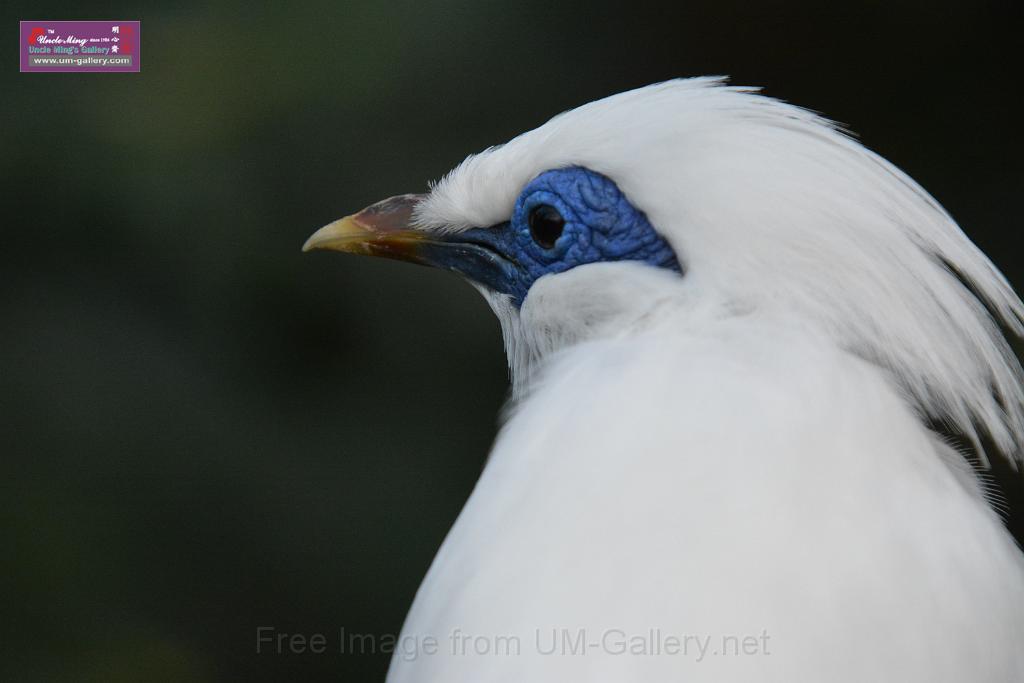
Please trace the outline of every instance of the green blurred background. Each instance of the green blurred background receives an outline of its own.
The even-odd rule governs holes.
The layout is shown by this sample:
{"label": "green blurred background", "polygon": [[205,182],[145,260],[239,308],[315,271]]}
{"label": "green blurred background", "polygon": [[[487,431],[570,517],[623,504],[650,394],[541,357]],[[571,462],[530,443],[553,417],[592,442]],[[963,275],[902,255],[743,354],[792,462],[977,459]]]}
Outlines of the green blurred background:
{"label": "green blurred background", "polygon": [[[681,75],[722,74],[839,119],[929,188],[1018,286],[1024,285],[1018,207],[1024,191],[1019,100],[1020,4],[1008,2],[855,2],[827,12],[819,2],[681,2],[670,5],[492,0],[479,2],[218,3],[189,7],[176,3],[5,3],[3,13],[9,45],[0,78],[0,194],[2,201],[0,384],[0,538],[4,548],[0,581],[0,681],[145,681],[382,680],[388,657],[337,653],[336,632],[396,633],[433,554],[473,485],[495,431],[507,384],[499,331],[483,301],[455,277],[406,265],[298,251],[312,229],[387,195],[422,189],[469,153],[500,142],[567,108],[621,90]],[[18,74],[14,44],[17,19],[142,19],[141,74]],[[256,627],[329,636],[328,654],[256,654]]]}

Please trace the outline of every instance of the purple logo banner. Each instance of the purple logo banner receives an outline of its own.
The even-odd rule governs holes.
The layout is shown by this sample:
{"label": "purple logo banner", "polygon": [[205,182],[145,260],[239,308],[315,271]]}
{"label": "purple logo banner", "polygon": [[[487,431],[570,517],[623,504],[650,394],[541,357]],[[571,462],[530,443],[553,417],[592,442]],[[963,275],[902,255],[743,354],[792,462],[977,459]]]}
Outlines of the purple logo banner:
{"label": "purple logo banner", "polygon": [[141,67],[141,21],[20,21],[20,72],[139,72]]}

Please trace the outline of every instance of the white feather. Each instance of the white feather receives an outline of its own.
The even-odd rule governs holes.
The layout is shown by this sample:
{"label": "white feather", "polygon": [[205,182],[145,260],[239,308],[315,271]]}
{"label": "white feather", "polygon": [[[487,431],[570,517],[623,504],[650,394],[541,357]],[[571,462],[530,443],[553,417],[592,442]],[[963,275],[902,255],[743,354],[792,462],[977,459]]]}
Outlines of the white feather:
{"label": "white feather", "polygon": [[[1022,305],[1002,276],[916,183],[812,113],[707,78],[661,84],[586,105],[506,144],[470,158],[438,184],[417,214],[424,230],[456,230],[506,221],[521,187],[542,171],[575,163],[610,176],[674,247],[686,268],[684,277],[635,263],[593,264],[537,280],[519,311],[504,297],[485,293],[501,321],[516,388],[514,405],[480,481],[430,569],[402,632],[407,640],[435,639],[438,648],[393,657],[389,682],[570,681],[1024,681],[1024,557],[951,452],[922,422],[923,415],[943,417],[970,436],[976,423],[1007,452],[1020,454],[1024,434],[1020,367],[983,305],[945,266],[951,264],[1015,333],[1022,332]],[[609,631],[652,636],[651,629],[684,638],[769,637],[752,656],[613,654],[601,640]],[[582,655],[545,655],[539,641],[561,628],[599,643]],[[519,644],[518,652],[495,653],[498,642]],[[493,646],[485,655],[471,649],[477,642]]]}
{"label": "white feather", "polygon": [[507,221],[515,199],[525,184],[544,170],[577,164],[610,176],[674,247],[688,270],[687,284],[703,296],[716,296],[742,309],[778,308],[796,311],[846,349],[887,367],[923,413],[946,419],[967,436],[976,437],[975,422],[1005,451],[1024,458],[1024,402],[1021,395],[1021,367],[982,304],[945,265],[955,267],[1014,334],[1024,334],[1024,307],[1003,276],[966,237],[947,213],[915,181],[811,112],[708,78],[673,81],[617,95],[568,112],[502,146],[471,157],[440,181],[416,214],[425,229],[455,230]]}
{"label": "white feather", "polygon": [[[434,562],[405,624],[405,638],[437,638],[438,652],[393,660],[390,682],[557,681],[1002,682],[1024,680],[1024,562],[994,514],[936,454],[937,445],[877,368],[832,348],[830,341],[757,315],[722,319],[714,312],[683,308],[623,337],[584,343],[557,359],[503,429],[484,474]],[[652,630],[711,641],[709,654],[622,655],[600,643],[608,632],[645,636]],[[580,655],[548,651],[551,630],[584,631],[597,646]],[[453,649],[452,634],[491,646],[517,641],[519,651],[500,654]],[[755,637],[767,635],[766,649],[735,656],[723,644],[724,636]]]}

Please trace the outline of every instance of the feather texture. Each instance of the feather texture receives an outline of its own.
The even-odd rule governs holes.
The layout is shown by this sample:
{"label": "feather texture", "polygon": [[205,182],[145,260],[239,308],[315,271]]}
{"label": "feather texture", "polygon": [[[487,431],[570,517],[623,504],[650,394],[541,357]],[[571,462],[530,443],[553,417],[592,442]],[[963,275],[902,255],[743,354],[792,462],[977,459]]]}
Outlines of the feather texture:
{"label": "feather texture", "polygon": [[[1024,334],[1024,307],[1003,276],[969,240],[936,201],[912,179],[814,113],[710,78],[673,81],[617,95],[564,113],[539,128],[468,159],[438,183],[416,213],[423,229],[455,230],[507,221],[517,194],[534,177],[548,169],[579,164],[611,177],[674,247],[688,272],[687,285],[740,309],[780,308],[801,313],[805,322],[830,335],[840,346],[887,368],[921,412],[946,421],[978,443],[977,425],[1005,452],[1024,458],[1024,397],[1021,390],[1021,369],[986,306],[1016,335]],[[529,376],[530,369],[519,365],[538,355],[515,347],[523,340],[507,338],[514,376]],[[957,278],[948,265],[976,290],[980,299]]]}
{"label": "feather texture", "polygon": [[[754,316],[731,319],[687,308],[631,329],[628,336],[585,343],[555,357],[527,400],[521,401],[500,435],[487,467],[424,581],[402,633],[413,639],[437,638],[438,652],[392,660],[391,683],[510,681],[669,681],[1000,682],[1024,680],[1024,561],[995,515],[936,452],[942,446],[924,430],[882,371],[791,325]],[[619,634],[650,642],[652,630],[708,643],[704,656],[693,640],[685,654],[629,655],[614,650]],[[594,644],[581,654],[551,644],[552,634],[564,631]],[[727,637],[767,639],[745,654],[730,651]]]}
{"label": "feather texture", "polygon": [[[504,145],[470,157],[436,185],[414,214],[419,229],[449,233],[508,221],[516,197],[530,180],[553,167],[581,166],[609,177],[673,247],[686,275],[633,262],[593,263],[535,280],[520,308],[505,296],[483,290],[501,323],[514,383],[514,400],[484,473],[423,582],[402,637],[437,646],[392,658],[391,683],[522,681],[801,681],[999,682],[1024,680],[1024,558],[954,451],[926,427],[924,418],[937,416],[973,438],[989,433],[1000,449],[1020,459],[1024,435],[1021,369],[989,310],[1014,334],[1024,333],[1024,307],[1001,274],[925,191],[899,170],[811,112],[711,79],[674,81],[618,95],[570,111]],[[684,652],[652,654],[656,631],[691,643]],[[616,651],[617,635],[639,635],[647,654]],[[749,652],[730,654],[725,638],[766,638]],[[585,639],[583,653],[558,648],[558,633]]]}

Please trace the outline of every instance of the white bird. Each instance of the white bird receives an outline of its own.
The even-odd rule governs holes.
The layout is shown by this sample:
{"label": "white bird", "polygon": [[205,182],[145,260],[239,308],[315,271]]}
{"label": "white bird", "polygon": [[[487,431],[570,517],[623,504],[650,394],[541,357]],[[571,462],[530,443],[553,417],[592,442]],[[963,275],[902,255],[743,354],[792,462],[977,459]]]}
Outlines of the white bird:
{"label": "white bird", "polygon": [[1024,335],[1024,307],[1006,280],[933,198],[903,172],[809,111],[709,78],[670,81],[613,96],[559,115],[537,129],[467,159],[424,194],[395,197],[320,229],[305,246],[380,255],[439,266],[462,273],[483,293],[501,323],[513,384],[511,407],[481,477],[419,589],[388,672],[391,683],[516,681],[1024,682],[1024,555],[1004,527],[964,456],[926,426],[941,421],[976,442],[986,436],[1018,462],[1024,446],[1023,372],[992,316],[1017,335]]}

